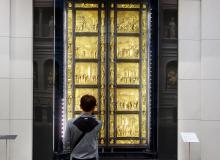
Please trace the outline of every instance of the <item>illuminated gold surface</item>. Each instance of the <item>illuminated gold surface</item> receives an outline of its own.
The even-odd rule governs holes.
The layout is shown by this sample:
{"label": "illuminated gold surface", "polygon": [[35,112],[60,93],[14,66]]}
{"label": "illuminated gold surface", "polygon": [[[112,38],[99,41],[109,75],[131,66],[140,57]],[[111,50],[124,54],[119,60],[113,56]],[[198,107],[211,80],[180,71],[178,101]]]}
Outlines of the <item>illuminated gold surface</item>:
{"label": "illuminated gold surface", "polygon": [[101,116],[102,126],[100,136],[101,138],[105,138],[105,124],[106,126],[105,121],[105,115],[103,113]]}
{"label": "illuminated gold surface", "polygon": [[[68,32],[67,36],[68,40],[67,59],[67,101],[66,99],[67,103],[67,119],[71,119],[73,114],[72,107],[73,102],[72,91],[72,75],[73,77],[72,68],[72,60],[73,56],[72,43],[72,31],[73,33],[72,25],[73,19],[72,10],[70,9],[69,8],[67,12],[68,20]],[[71,5],[73,4],[69,3],[69,7],[71,7]]]}
{"label": "illuminated gold surface", "polygon": [[140,4],[117,4],[117,7],[120,8],[140,8]]}
{"label": "illuminated gold surface", "polygon": [[142,126],[141,124],[142,128],[142,135],[140,135],[144,138],[147,138],[147,129],[146,131],[147,127],[147,117],[146,112],[142,112]]}
{"label": "illuminated gold surface", "polygon": [[98,30],[98,11],[90,11],[84,10],[86,11],[76,11],[76,24],[75,28],[76,32],[97,32]]}
{"label": "illuminated gold surface", "polygon": [[78,8],[98,8],[98,4],[84,3],[75,3],[75,7]]}
{"label": "illuminated gold surface", "polygon": [[137,63],[118,63],[117,66],[117,84],[131,84],[136,85],[134,84],[139,84],[139,64]]}
{"label": "illuminated gold surface", "polygon": [[68,7],[72,8],[70,7],[72,7],[72,3],[70,1],[68,4]]}
{"label": "illuminated gold surface", "polygon": [[[98,33],[98,4],[75,3],[75,8],[93,8],[93,10],[76,10],[76,21],[75,32],[85,33],[82,35],[73,37],[73,30],[72,26],[73,20],[72,9],[67,10],[68,19],[67,24],[68,36],[67,59],[67,105],[68,119],[72,118],[73,112],[73,100],[75,103],[74,111],[80,111],[79,103],[81,96],[88,93],[94,95],[100,102],[100,115],[96,116],[102,121],[103,125],[100,134],[100,143],[103,144],[105,143],[103,138],[110,138],[110,144],[134,144],[147,143],[149,139],[146,139],[148,135],[147,125],[148,115],[147,109],[148,95],[148,74],[147,37],[147,10],[142,11],[141,19],[139,17],[140,11],[117,11],[117,17],[113,17],[115,12],[111,9],[110,16],[110,56],[109,67],[110,68],[105,68],[105,51],[105,40],[106,36],[105,29],[105,16],[104,11],[101,11],[100,37],[100,59],[98,59],[98,35],[88,36],[85,34],[88,32],[94,32]],[[98,76],[100,76],[100,97],[98,97],[98,87],[93,89],[89,88],[74,88],[74,85],[98,85]],[[142,85],[142,89],[115,88],[116,83],[118,84],[137,85]],[[106,113],[105,96],[106,89],[110,89],[110,112]],[[141,62],[134,63],[128,62],[120,62],[114,61],[115,52],[118,59],[137,59],[142,58]],[[80,59],[97,59],[102,63],[90,62],[77,62],[73,65],[73,57]],[[114,18],[116,18],[117,24],[117,33],[128,33],[127,37],[121,35],[117,37],[117,44],[114,43],[115,35]],[[109,132],[110,137],[105,137],[105,129],[106,125],[105,120],[105,113],[110,115],[109,128],[106,132]],[[118,4],[117,8],[139,8],[140,4]],[[141,131],[141,137],[145,139],[140,142],[140,140],[118,140],[117,137],[134,137],[138,138],[140,136],[139,131]],[[138,114],[119,114],[113,109],[117,107],[117,111],[129,112],[130,111],[141,111],[141,116]],[[110,83],[109,88],[106,88],[105,83],[106,71],[109,69],[110,73]],[[128,34],[131,33],[138,33],[142,32],[142,39]],[[75,51],[72,50],[73,46],[72,38],[75,38]],[[114,77],[115,70],[114,65],[117,65],[117,75]],[[141,75],[139,77],[139,65],[142,65]],[[72,78],[75,77],[75,84],[72,84]],[[139,25],[139,19],[142,20],[141,27]],[[72,7],[72,3],[68,3],[68,7]],[[117,45],[117,49],[114,51],[114,45]],[[75,93],[75,97],[73,97],[72,89]],[[139,96],[141,96],[142,101],[139,102]],[[139,53],[140,49],[141,46],[142,54]],[[75,69],[75,75],[73,75],[73,69]],[[117,94],[117,98],[114,94],[114,90]],[[139,117],[141,119],[141,124],[139,124]],[[98,69],[100,66],[100,73],[98,73]],[[140,27],[143,31],[139,31]],[[142,81],[138,81],[140,77]],[[114,82],[115,77],[117,82]],[[117,139],[114,141],[114,137]]]}
{"label": "illuminated gold surface", "polygon": [[76,37],[76,58],[85,59],[95,59],[97,58],[98,50],[98,37],[86,37],[82,36],[84,37]]}
{"label": "illuminated gold surface", "polygon": [[105,16],[104,11],[100,12],[102,13],[101,16],[101,54],[100,52],[101,56],[101,64],[100,62],[101,66],[100,65],[101,69],[101,76],[100,74],[101,80],[101,98],[100,96],[101,100],[101,111],[103,112],[105,109],[105,87],[104,87],[106,74],[105,61],[105,41],[104,30],[105,32],[104,22]]}
{"label": "illuminated gold surface", "polygon": [[114,127],[114,117],[112,113],[110,116],[110,137],[114,137],[114,132],[115,134]]}
{"label": "illuminated gold surface", "polygon": [[118,113],[117,118],[117,137],[139,137],[139,116],[135,114],[119,115]]}
{"label": "illuminated gold surface", "polygon": [[141,142],[138,140],[116,140],[116,144],[139,144]]}
{"label": "illuminated gold surface", "polygon": [[94,89],[82,88],[76,88],[75,91],[75,111],[81,111],[80,106],[80,100],[82,96],[87,94],[92,95],[97,99],[98,99],[98,89]]}
{"label": "illuminated gold surface", "polygon": [[96,63],[86,63],[82,62],[84,63],[76,63],[75,66],[75,84],[81,84],[85,85],[85,84],[89,85],[93,85],[97,84],[98,80],[98,64]]}
{"label": "illuminated gold surface", "polygon": [[117,14],[117,31],[120,33],[138,33],[139,31],[139,12],[137,11],[118,11]]}
{"label": "illuminated gold surface", "polygon": [[[115,112],[114,114],[114,95],[115,97],[114,92],[114,11],[111,11],[110,14],[110,28],[111,32],[110,37],[110,69],[109,67],[110,73],[110,103],[110,128],[109,126],[110,137],[114,137],[115,136],[114,133],[115,133],[114,126],[115,125],[114,116]],[[114,144],[114,140],[112,140],[114,139],[110,140],[110,144]]]}
{"label": "illuminated gold surface", "polygon": [[[147,14],[146,10],[144,11],[142,11],[142,46],[142,83],[142,106],[142,121],[141,119],[142,125],[141,124],[142,131],[142,135],[140,135],[144,138],[148,138],[147,129],[148,128],[147,123],[148,125],[147,111],[148,103],[147,105],[148,99],[147,85],[148,83],[148,69],[147,71],[148,61],[147,44]],[[146,143],[146,141],[142,141],[142,143]]]}
{"label": "illuminated gold surface", "polygon": [[117,111],[138,111],[139,109],[139,90],[137,89],[117,89]]}
{"label": "illuminated gold surface", "polygon": [[139,37],[118,37],[117,40],[117,58],[130,59],[135,59],[139,58]]}

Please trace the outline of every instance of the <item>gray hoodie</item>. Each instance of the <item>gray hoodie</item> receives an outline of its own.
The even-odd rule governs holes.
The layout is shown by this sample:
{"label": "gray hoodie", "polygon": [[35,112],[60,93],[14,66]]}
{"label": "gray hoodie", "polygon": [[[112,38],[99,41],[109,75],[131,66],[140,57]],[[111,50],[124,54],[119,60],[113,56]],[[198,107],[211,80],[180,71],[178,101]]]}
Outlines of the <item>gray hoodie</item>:
{"label": "gray hoodie", "polygon": [[[83,115],[82,113],[82,115],[74,119],[72,119],[67,122],[63,145],[64,149],[64,151],[69,152],[71,152],[70,158],[85,159],[95,158],[98,159],[98,148],[97,139],[99,131],[100,130],[102,125],[100,120],[96,120],[96,118],[92,115]],[[73,150],[72,149],[75,143],[83,132],[86,132],[85,136],[83,137]],[[87,123],[87,119],[89,120]]]}

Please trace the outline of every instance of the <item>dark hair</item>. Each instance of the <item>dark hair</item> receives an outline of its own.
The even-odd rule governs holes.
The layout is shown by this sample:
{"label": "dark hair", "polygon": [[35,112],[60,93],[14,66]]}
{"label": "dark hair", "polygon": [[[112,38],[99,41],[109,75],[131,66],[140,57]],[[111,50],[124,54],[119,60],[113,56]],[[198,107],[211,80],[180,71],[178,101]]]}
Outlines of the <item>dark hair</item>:
{"label": "dark hair", "polygon": [[80,102],[80,106],[83,111],[88,112],[92,111],[95,107],[96,105],[96,98],[94,96],[90,95],[87,94],[87,95],[82,96]]}

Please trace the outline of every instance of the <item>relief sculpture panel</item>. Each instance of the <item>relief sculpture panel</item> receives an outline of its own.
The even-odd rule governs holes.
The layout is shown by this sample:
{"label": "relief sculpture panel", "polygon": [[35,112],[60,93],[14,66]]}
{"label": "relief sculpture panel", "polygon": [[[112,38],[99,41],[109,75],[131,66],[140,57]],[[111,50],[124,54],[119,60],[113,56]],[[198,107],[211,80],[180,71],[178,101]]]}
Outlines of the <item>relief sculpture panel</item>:
{"label": "relief sculpture panel", "polygon": [[139,109],[139,90],[137,89],[117,89],[117,111],[138,111]]}
{"label": "relief sculpture panel", "polygon": [[135,59],[139,58],[139,37],[118,37],[117,40],[117,58],[131,59]]}
{"label": "relief sculpture panel", "polygon": [[93,85],[97,84],[98,76],[98,67],[97,63],[76,63],[75,66],[75,84],[78,85],[85,85],[85,84],[89,85]]}
{"label": "relief sculpture panel", "polygon": [[137,63],[118,63],[117,66],[117,84],[131,84],[136,85],[134,84],[139,84],[139,64]]}
{"label": "relief sculpture panel", "polygon": [[117,16],[117,29],[118,33],[138,33],[139,31],[139,12],[137,11],[118,11]]}
{"label": "relief sculpture panel", "polygon": [[76,22],[75,31],[78,32],[97,32],[98,30],[98,11],[88,11],[86,10],[82,11],[78,11],[77,9],[76,14]]}
{"label": "relief sculpture panel", "polygon": [[85,59],[95,59],[97,58],[98,46],[98,37],[76,37],[76,58]]}
{"label": "relief sculpture panel", "polygon": [[117,115],[117,137],[139,137],[139,119],[138,115],[132,114],[127,115],[129,114],[125,115]]}

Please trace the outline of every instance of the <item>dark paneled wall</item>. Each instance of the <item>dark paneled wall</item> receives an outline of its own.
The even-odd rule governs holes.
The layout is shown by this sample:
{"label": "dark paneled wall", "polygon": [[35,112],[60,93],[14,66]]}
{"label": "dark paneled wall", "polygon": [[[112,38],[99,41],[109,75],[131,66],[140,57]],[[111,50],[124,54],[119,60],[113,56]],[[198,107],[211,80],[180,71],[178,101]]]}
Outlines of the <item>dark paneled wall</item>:
{"label": "dark paneled wall", "polygon": [[[52,160],[53,152],[53,92],[54,76],[53,72],[54,68],[54,39],[53,35],[54,29],[54,15],[53,0],[34,0],[34,23],[33,28],[34,26],[33,57],[34,64],[33,73],[33,102],[34,110],[33,114],[34,119],[33,126],[33,160]],[[59,65],[55,65],[57,67]]]}
{"label": "dark paneled wall", "polygon": [[159,24],[160,28],[159,33],[159,77],[159,94],[158,127],[158,156],[160,160],[177,160],[177,78],[178,72],[177,74],[178,54],[178,15],[177,0],[161,0],[159,6]]}

